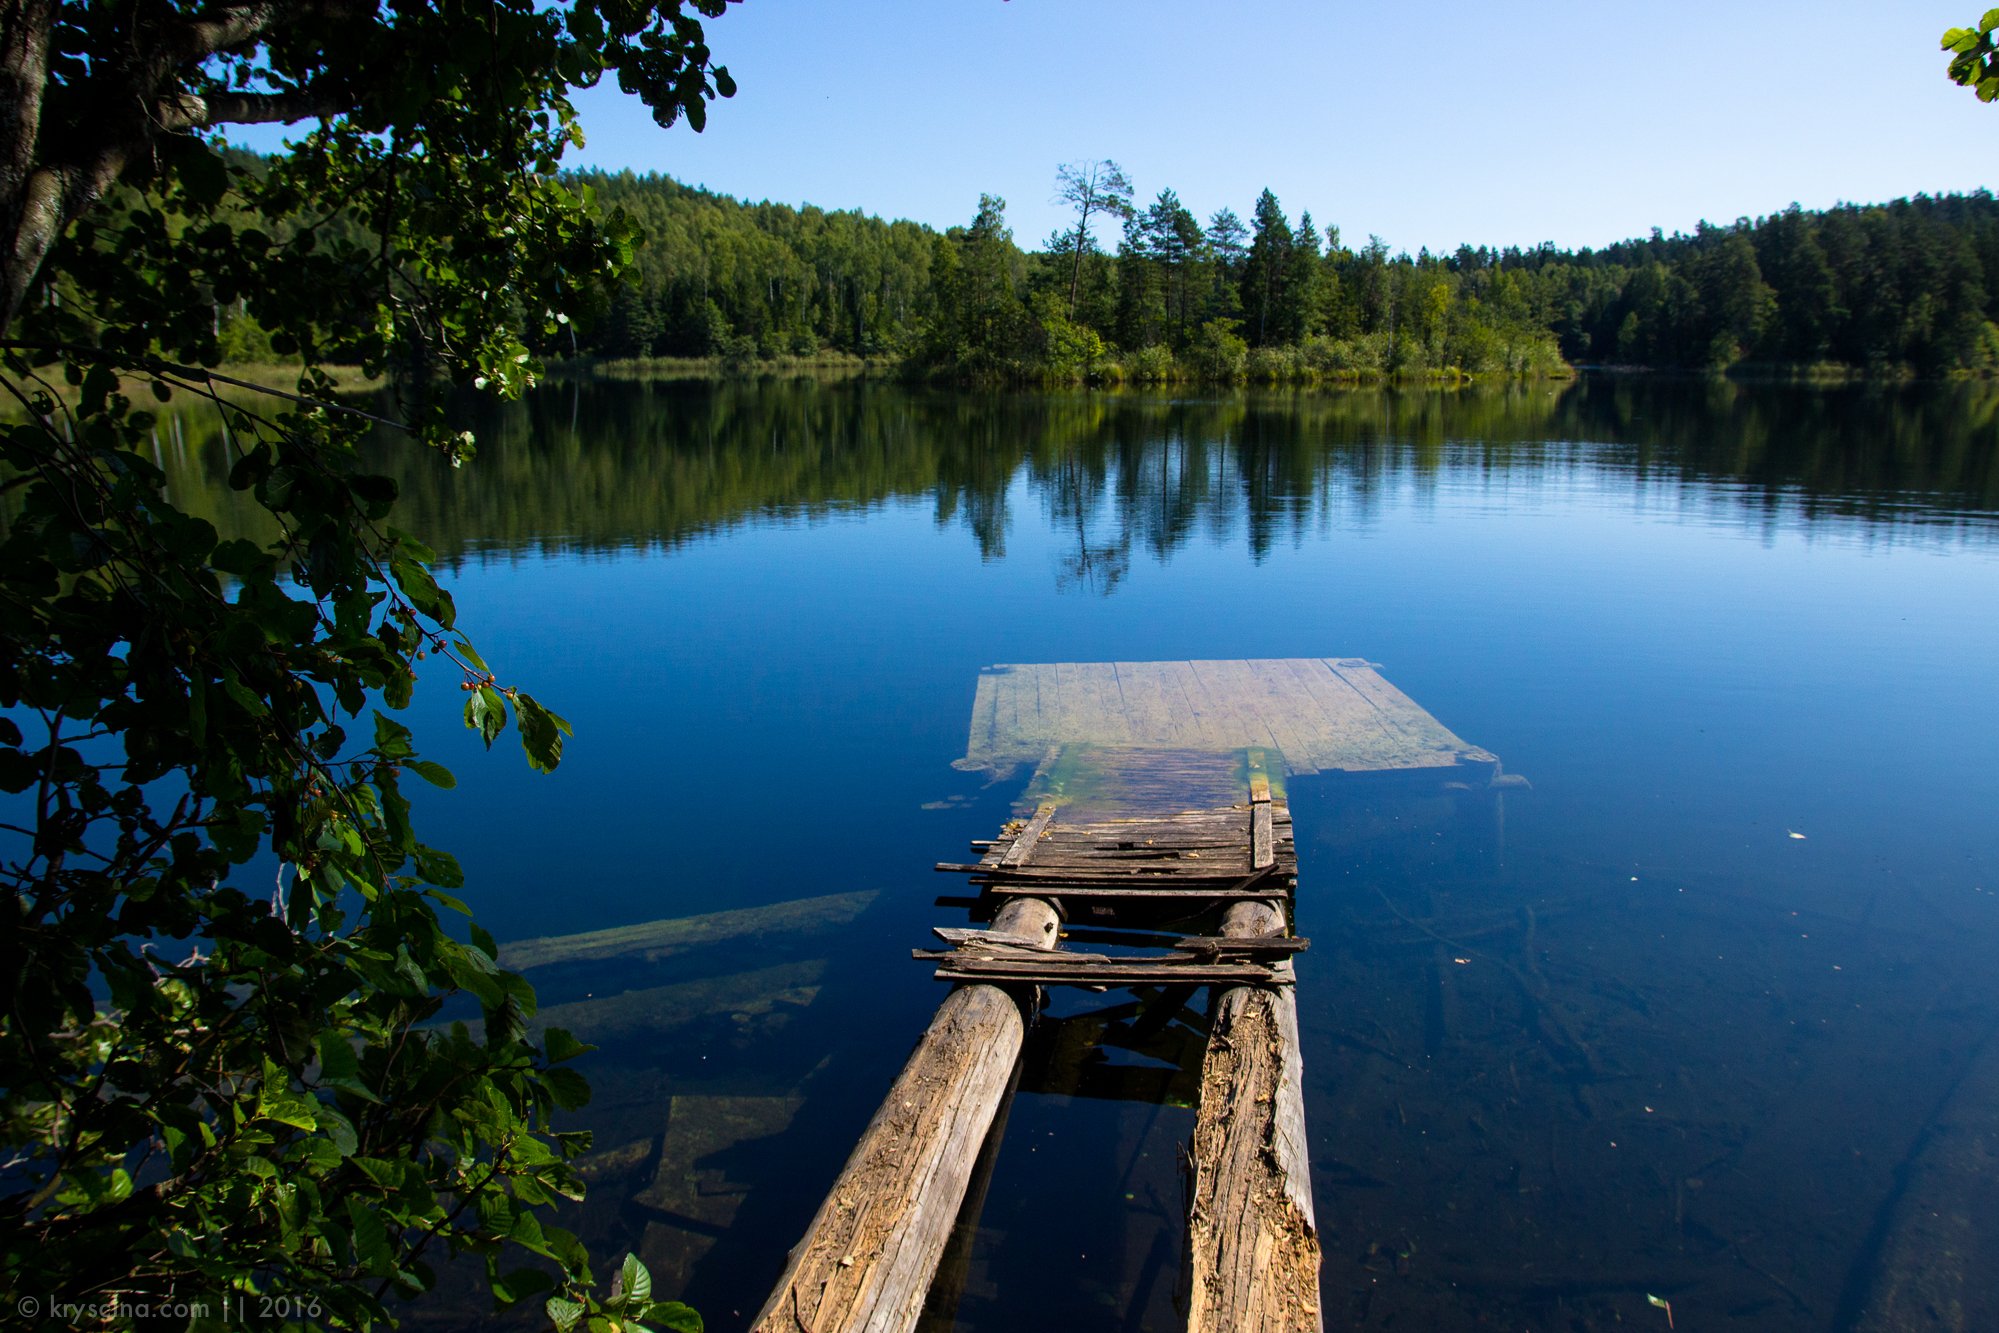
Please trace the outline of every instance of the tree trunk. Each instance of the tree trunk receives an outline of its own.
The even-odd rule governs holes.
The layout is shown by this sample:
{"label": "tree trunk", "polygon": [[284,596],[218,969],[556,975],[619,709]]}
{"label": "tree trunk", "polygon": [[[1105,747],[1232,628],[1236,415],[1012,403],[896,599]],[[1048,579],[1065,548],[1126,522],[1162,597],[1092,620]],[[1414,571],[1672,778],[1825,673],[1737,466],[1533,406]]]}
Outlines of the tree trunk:
{"label": "tree trunk", "polygon": [[[22,237],[30,212],[30,184],[33,179],[47,76],[48,42],[57,0],[7,0],[0,4],[0,332],[10,326],[48,244],[29,245],[23,254]],[[24,262],[31,265],[24,275],[20,271]]]}

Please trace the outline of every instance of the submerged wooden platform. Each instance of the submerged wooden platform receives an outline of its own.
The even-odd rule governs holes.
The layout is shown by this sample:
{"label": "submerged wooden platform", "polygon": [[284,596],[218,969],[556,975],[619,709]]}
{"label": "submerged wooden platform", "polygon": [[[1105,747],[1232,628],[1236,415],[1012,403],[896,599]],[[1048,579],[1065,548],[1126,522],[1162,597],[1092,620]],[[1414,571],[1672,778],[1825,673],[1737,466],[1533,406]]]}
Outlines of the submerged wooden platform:
{"label": "submerged wooden platform", "polygon": [[[976,887],[972,918],[988,928],[936,927],[942,947],[912,951],[953,989],[839,1177],[753,1327],[763,1333],[905,1332],[915,1326],[950,1234],[977,1225],[973,1171],[988,1171],[1041,986],[1137,989],[1170,1020],[1203,987],[1212,994],[1189,1165],[1189,1333],[1314,1333],[1322,1327],[1294,992],[1294,957],[1309,945],[1291,932],[1298,866],[1285,778],[1310,773],[1422,773],[1464,789],[1504,785],[1497,758],[1457,737],[1358,658],[1017,665],[990,667],[978,680],[966,756],[956,766],[1001,776],[1032,766],[1019,817],[973,848],[976,860],[937,864]],[[1066,948],[1064,922],[1096,948]]]}
{"label": "submerged wooden platform", "polygon": [[1261,749],[1280,758],[1290,774],[1438,769],[1497,770],[1496,757],[1462,740],[1380,675],[1375,664],[1359,658],[1288,659],[995,665],[984,670],[977,685],[966,755],[957,765],[1003,778],[1020,767],[1039,764],[1050,747],[1100,746],[1217,753]]}
{"label": "submerged wooden platform", "polygon": [[1037,804],[1032,817],[1010,824],[995,841],[974,845],[983,854],[976,863],[938,863],[939,871],[964,873],[991,900],[1033,896],[1053,902],[1068,920],[1120,918],[1120,907],[1183,915],[1235,901],[1289,898],[1297,881],[1291,817],[1280,780],[1273,782],[1269,758],[1260,748],[1237,753],[1084,746],[1061,751],[1045,760],[1029,789]]}

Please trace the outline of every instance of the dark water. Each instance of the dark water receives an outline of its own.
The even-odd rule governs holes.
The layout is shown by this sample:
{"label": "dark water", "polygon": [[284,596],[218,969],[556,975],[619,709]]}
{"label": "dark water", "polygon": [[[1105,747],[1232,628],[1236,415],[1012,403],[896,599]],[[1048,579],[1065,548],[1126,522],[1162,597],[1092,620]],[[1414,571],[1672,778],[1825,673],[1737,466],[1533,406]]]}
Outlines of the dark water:
{"label": "dark water", "polygon": [[[1707,1330],[1843,1330],[1917,1266],[1993,1299],[1994,1272],[1911,1227],[1914,1212],[1987,1208],[1956,1144],[1999,1082],[1999,394],[1973,387],[1821,391],[1603,379],[1501,391],[1222,396],[950,395],[844,383],[552,387],[519,412],[479,422],[483,455],[459,474],[402,461],[406,525],[446,552],[463,618],[487,658],[571,719],[577,736],[559,773],[540,779],[457,730],[451,681],[418,698],[419,730],[462,783],[422,811],[430,840],[461,855],[482,917],[503,941],[861,890],[877,894],[852,922],[745,937],[661,959],[542,970],[543,998],[601,1033],[588,1123],[608,1157],[579,1226],[608,1260],[633,1246],[719,1330],[746,1324],[942,991],[907,951],[964,914],[931,903],[956,887],[929,870],[999,828],[1019,790],[958,772],[977,669],[996,662],[1358,656],[1534,787],[1471,819],[1446,798],[1325,777],[1292,783],[1301,865],[1299,995],[1328,1327],[1558,1330],[1633,1327]],[[1201,1038],[1183,1021],[1140,1041],[1117,993],[1063,996],[1031,1053],[1030,1088],[1012,1108],[955,1316],[963,1330],[1177,1328],[1186,1105]],[[185,500],[234,528],[217,462],[190,438],[172,461]]]}

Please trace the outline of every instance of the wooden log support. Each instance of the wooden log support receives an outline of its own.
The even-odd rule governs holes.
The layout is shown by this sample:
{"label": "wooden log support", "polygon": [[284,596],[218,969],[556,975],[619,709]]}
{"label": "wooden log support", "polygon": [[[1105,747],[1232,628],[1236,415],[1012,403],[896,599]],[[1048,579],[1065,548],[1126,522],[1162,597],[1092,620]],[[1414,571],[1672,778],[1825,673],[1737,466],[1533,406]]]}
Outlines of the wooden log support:
{"label": "wooden log support", "polygon": [[[1323,1329],[1318,1280],[1321,1254],[1311,1199],[1295,1000],[1292,990],[1238,986],[1219,992],[1206,1056],[1192,1152],[1194,1183],[1189,1225],[1189,1333],[1318,1333]],[[1252,937],[1282,934],[1285,920],[1277,903],[1239,902],[1224,914],[1223,935]]]}
{"label": "wooden log support", "polygon": [[[817,1212],[752,1328],[757,1333],[903,1333],[914,1328],[966,1192],[975,1161],[1011,1084],[1025,1034],[1025,1019],[1014,995],[994,985],[978,984],[957,988],[946,998]],[[1052,904],[1025,898],[1008,903],[995,918],[992,931],[1053,948],[1060,922]]]}

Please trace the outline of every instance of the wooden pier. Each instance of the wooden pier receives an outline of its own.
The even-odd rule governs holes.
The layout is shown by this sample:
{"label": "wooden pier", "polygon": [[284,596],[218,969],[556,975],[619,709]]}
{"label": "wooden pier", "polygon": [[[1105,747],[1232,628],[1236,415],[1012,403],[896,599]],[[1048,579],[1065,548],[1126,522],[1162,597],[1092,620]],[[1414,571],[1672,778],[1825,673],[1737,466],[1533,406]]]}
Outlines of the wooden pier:
{"label": "wooden pier", "polygon": [[[761,1333],[905,1333],[916,1326],[954,1227],[976,1224],[963,1213],[978,1162],[987,1167],[1042,987],[1153,988],[1168,1016],[1206,987],[1212,994],[1190,1161],[1187,1315],[1192,1333],[1293,1333],[1321,1329],[1318,1238],[1311,1199],[1292,961],[1309,944],[1291,931],[1298,865],[1284,781],[1304,772],[1417,773],[1462,790],[1503,781],[1496,758],[1461,741],[1358,658],[1257,661],[1000,666],[981,674],[963,766],[1000,777],[1034,766],[1017,820],[974,848],[976,861],[939,863],[976,887],[971,927],[936,927],[940,947],[912,951],[952,989],[821,1206],[753,1327]],[[1064,946],[1065,923],[1104,951]]]}

